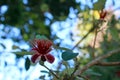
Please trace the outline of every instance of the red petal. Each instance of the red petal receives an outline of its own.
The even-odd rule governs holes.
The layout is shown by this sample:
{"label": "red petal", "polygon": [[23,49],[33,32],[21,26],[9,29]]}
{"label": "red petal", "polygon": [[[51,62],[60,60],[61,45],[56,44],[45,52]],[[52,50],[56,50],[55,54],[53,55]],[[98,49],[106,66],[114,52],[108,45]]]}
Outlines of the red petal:
{"label": "red petal", "polygon": [[103,10],[102,10],[100,14],[100,19],[104,19],[106,17],[107,13],[107,11]]}
{"label": "red petal", "polygon": [[33,48],[31,49],[33,50],[37,50],[37,48],[35,47]]}
{"label": "red petal", "polygon": [[33,56],[32,54],[31,60],[34,64],[35,63],[39,60],[41,59],[39,57],[41,56],[38,54],[34,54]]}
{"label": "red petal", "polygon": [[55,59],[53,55],[49,54],[45,55],[46,59],[49,63],[53,63]]}

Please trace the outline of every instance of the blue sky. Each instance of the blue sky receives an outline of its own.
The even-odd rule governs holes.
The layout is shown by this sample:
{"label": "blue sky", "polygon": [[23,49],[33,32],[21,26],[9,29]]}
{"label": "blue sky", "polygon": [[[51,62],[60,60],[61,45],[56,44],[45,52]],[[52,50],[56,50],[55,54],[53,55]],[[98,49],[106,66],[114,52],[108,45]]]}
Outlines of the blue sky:
{"label": "blue sky", "polygon": [[[28,43],[24,42],[26,41],[22,41],[19,43],[13,43],[12,39],[10,38],[13,37],[17,37],[19,36],[20,38],[20,30],[17,28],[15,28],[11,27],[12,30],[11,31],[9,34],[9,35],[6,40],[4,40],[0,37],[0,43],[3,43],[6,47],[6,49],[4,49],[1,45],[0,48],[0,80],[38,80],[38,77],[41,75],[45,75],[42,73],[40,73],[40,70],[46,70],[46,69],[38,64],[35,66],[31,66],[29,70],[27,71],[25,70],[24,65],[26,56],[25,56],[19,60],[18,61],[16,64],[15,58],[16,58],[14,54],[10,52],[12,52],[12,45],[20,45],[20,48],[24,49],[28,49],[29,48]],[[72,48],[73,43],[70,39],[70,37],[69,33],[71,33],[74,28],[75,24],[76,26],[77,18],[77,14],[76,16],[77,11],[78,10],[76,10],[71,7],[69,10],[70,14],[69,12],[69,17],[64,21],[57,21],[51,25],[51,29],[53,30],[52,35],[56,35],[60,38],[62,39],[62,43],[68,43],[66,44],[62,44],[59,46],[63,47],[62,46],[70,48]],[[76,2],[80,2],[84,5],[87,5],[92,8],[92,3],[89,2],[89,0],[76,0]],[[54,70],[54,67],[58,67],[55,65],[57,64],[59,60],[58,60],[56,56],[56,60],[52,65],[48,63],[45,63],[50,67],[48,68],[53,68]],[[6,11],[8,7],[6,6],[2,6],[1,9],[1,13],[0,15],[4,14]],[[114,9],[118,7],[120,7],[120,0],[114,0],[115,2],[115,6],[113,7]],[[6,35],[2,30],[5,26],[1,24],[0,25],[0,36],[4,35]],[[112,0],[108,0],[106,4],[106,8],[107,8],[112,5]],[[46,11],[45,16],[47,16],[51,19],[54,17],[49,13],[47,12]],[[46,19],[45,23],[47,24],[45,25],[49,25],[49,20]],[[26,5],[27,1],[28,0],[23,0]],[[55,42],[59,42],[58,38],[57,40],[56,38]],[[120,15],[120,11],[116,13],[119,15]],[[56,52],[54,51],[51,53],[55,54]],[[82,9],[84,9],[84,6],[81,6]],[[94,0],[95,3],[98,0]],[[5,63],[5,62],[7,62],[7,67]],[[6,27],[6,32],[8,30]],[[85,2],[88,1],[88,3]],[[29,57],[31,57],[30,55]],[[72,47],[69,47],[70,46]]]}

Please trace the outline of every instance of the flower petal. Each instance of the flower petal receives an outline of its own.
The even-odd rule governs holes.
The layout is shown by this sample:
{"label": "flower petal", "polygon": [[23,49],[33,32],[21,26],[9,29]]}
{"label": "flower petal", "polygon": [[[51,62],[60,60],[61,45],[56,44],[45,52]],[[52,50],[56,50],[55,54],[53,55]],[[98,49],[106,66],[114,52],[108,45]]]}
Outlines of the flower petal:
{"label": "flower petal", "polygon": [[41,56],[38,54],[34,54],[33,56],[32,54],[31,60],[34,64],[35,63],[39,61]]}
{"label": "flower petal", "polygon": [[53,55],[49,54],[45,55],[46,59],[49,63],[53,63],[55,59]]}

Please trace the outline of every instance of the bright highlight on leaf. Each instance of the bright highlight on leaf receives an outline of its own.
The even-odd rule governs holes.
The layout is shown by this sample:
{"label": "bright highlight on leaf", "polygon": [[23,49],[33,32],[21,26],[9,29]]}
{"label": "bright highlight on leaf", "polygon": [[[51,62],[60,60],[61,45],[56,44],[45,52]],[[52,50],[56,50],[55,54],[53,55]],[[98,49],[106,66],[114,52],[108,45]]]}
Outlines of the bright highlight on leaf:
{"label": "bright highlight on leaf", "polygon": [[79,53],[74,53],[70,50],[68,50],[62,53],[62,59],[65,61],[75,58],[78,54]]}

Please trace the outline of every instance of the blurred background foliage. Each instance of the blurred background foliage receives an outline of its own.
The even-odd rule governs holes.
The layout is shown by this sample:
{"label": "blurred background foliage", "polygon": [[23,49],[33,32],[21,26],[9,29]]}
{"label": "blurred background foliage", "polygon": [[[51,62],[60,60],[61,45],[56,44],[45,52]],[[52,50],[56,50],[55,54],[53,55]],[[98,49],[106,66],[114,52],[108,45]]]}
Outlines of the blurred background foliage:
{"label": "blurred background foliage", "polygon": [[[112,50],[120,47],[120,20],[118,16],[120,15],[118,12],[118,14],[114,14],[115,11],[119,11],[120,5],[118,9],[113,7],[117,5],[117,2],[120,2],[119,0],[111,0],[111,4],[106,4],[108,3],[106,2],[110,0],[77,0],[0,0],[0,46],[1,44],[0,57],[6,51],[7,47],[11,47],[12,51],[21,51],[19,52],[15,52],[16,56],[15,60],[17,65],[18,65],[17,61],[22,57],[25,59],[25,69],[28,70],[30,66],[34,64],[30,63],[30,58],[23,56],[29,54],[30,49],[30,45],[28,48],[24,48],[22,44],[26,44],[29,45],[29,40],[34,38],[34,36],[38,34],[43,35],[44,35],[54,42],[55,45],[60,47],[62,47],[57,49],[59,49],[67,48],[70,49],[77,43],[77,41],[81,39],[90,29],[94,27],[94,23],[96,23],[99,18],[99,12],[108,5],[113,5],[109,7],[111,8],[107,8],[108,11],[116,9],[113,13],[113,15],[110,19],[107,26],[106,34],[102,36],[103,40],[99,43],[99,47],[95,49],[95,54],[98,56],[102,54],[106,54],[108,52]],[[111,66],[107,67],[95,66],[93,67],[87,71],[83,74],[89,78],[91,79],[89,80],[119,80],[120,78],[120,66]],[[76,47],[75,52],[79,52],[80,55],[77,57],[79,57],[80,67],[82,67],[91,60],[91,53],[92,53],[94,49],[90,45],[95,34],[94,31],[88,35],[78,47]],[[120,55],[116,54],[104,60],[108,62],[113,61],[120,61]],[[66,32],[61,35],[68,34],[67,36],[70,36],[69,39],[64,38],[64,39],[57,35],[57,34],[63,32],[61,31],[66,29],[67,28],[71,28],[70,32]],[[73,69],[74,64],[73,63],[72,68],[65,68],[57,74],[63,75],[62,74],[62,73],[66,74],[65,72],[66,70],[70,71],[74,70]],[[68,21],[76,20],[72,23],[67,23],[71,26],[65,28],[65,24],[68,19],[70,20]],[[58,27],[53,30],[52,25],[57,22],[60,24],[55,26]],[[8,39],[12,40],[12,46],[6,44]],[[71,67],[69,62],[63,62],[62,66],[66,66],[66,65]],[[73,10],[72,18],[70,15],[70,9],[74,9]],[[5,66],[9,66],[7,61],[3,61]],[[63,42],[64,40],[71,41],[69,45],[65,42]],[[40,76],[41,80],[45,78],[45,76]],[[42,71],[45,73],[51,75],[49,72]],[[59,51],[58,53],[63,52],[60,49]],[[55,57],[57,57],[59,61],[59,57],[57,56],[61,54],[59,54]],[[2,65],[2,59],[1,57],[1,61],[0,65]],[[57,64],[58,67],[60,67],[60,64]],[[56,70],[58,70],[59,71],[60,70],[56,68]]]}

